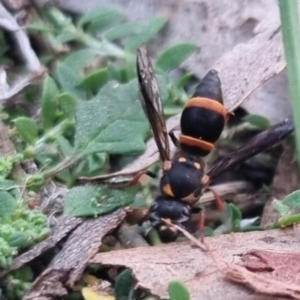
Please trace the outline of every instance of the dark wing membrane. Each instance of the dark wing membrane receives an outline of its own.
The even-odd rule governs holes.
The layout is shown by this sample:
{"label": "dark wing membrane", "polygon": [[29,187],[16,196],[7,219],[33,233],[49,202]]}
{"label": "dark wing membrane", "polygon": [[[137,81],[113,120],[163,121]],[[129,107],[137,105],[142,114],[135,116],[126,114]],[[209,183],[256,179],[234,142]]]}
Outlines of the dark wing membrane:
{"label": "dark wing membrane", "polygon": [[286,137],[292,132],[294,131],[294,125],[292,120],[287,119],[280,123],[275,125],[264,131],[258,134],[248,141],[242,146],[225,157],[215,163],[210,170],[206,173],[210,178],[212,180],[232,167],[237,165],[261,152],[270,148],[275,145]]}
{"label": "dark wing membrane", "polygon": [[160,94],[158,84],[145,46],[143,46],[138,49],[137,54],[137,72],[139,83],[140,90],[141,94],[140,101],[150,124],[160,155],[162,161],[170,160],[170,149],[168,137],[168,133],[166,128],[166,124],[164,119],[162,106]]}

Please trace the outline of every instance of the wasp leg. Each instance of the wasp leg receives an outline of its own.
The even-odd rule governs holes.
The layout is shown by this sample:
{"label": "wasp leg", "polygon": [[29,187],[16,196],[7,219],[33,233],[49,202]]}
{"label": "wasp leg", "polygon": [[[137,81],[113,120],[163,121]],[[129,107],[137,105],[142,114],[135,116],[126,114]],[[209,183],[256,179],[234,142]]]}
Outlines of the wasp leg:
{"label": "wasp leg", "polygon": [[166,160],[168,161],[164,161],[162,164],[162,170],[165,172],[170,170],[172,166],[172,161]]}
{"label": "wasp leg", "polygon": [[157,176],[154,172],[150,171],[142,171],[138,172],[138,173],[134,175],[133,179],[130,181],[128,185],[131,186],[136,184],[140,179],[143,175],[146,175],[152,178],[157,178]]}
{"label": "wasp leg", "polygon": [[210,190],[213,194],[215,199],[215,202],[217,209],[222,211],[223,209],[224,211],[224,203],[222,199],[214,190],[210,188]]}
{"label": "wasp leg", "polygon": [[228,112],[228,110],[225,116],[225,124],[227,124],[230,119],[231,116],[235,114],[232,112]]}
{"label": "wasp leg", "polygon": [[179,141],[177,137],[175,136],[174,131],[169,131],[169,135],[172,141],[176,148],[177,147],[179,146]]}
{"label": "wasp leg", "polygon": [[210,178],[209,176],[205,174],[205,176],[204,174],[201,180],[201,183],[202,187],[206,187],[210,185],[211,181],[210,182]]}
{"label": "wasp leg", "polygon": [[[209,188],[213,194],[214,196],[216,205],[218,210],[223,210],[224,208],[224,204],[222,199],[221,198],[213,189]],[[208,187],[210,184],[211,183],[210,178],[208,175],[204,175],[201,180],[202,187]]]}
{"label": "wasp leg", "polygon": [[200,240],[203,244],[204,242],[204,230],[205,218],[205,214],[203,209],[201,209],[198,223],[199,237]]}

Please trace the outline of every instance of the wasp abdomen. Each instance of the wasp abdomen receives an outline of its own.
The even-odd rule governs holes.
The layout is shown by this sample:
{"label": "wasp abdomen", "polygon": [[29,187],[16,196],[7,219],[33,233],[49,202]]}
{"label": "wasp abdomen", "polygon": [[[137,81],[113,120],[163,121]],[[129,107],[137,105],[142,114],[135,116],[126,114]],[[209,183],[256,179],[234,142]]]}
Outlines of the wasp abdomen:
{"label": "wasp abdomen", "polygon": [[220,80],[216,71],[212,70],[205,76],[196,89],[193,97],[187,103],[182,113],[181,120],[181,135],[180,140],[181,148],[186,151],[195,155],[205,156],[214,148],[213,144],[217,141],[221,134],[225,125],[227,112],[223,104],[222,92]]}
{"label": "wasp abdomen", "polygon": [[216,70],[210,70],[203,78],[197,87],[196,88],[193,97],[201,97],[211,99],[223,104],[223,98],[220,79]]}
{"label": "wasp abdomen", "polygon": [[181,130],[182,134],[203,140],[212,143],[216,142],[220,136],[225,125],[226,110],[222,104],[213,100],[205,98],[193,98],[188,101],[182,113],[181,120]]}

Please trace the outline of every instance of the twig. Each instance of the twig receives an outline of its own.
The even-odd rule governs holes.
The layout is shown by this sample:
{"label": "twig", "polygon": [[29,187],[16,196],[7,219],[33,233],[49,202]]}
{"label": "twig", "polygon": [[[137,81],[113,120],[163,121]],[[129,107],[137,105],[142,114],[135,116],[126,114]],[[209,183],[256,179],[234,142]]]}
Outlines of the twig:
{"label": "twig", "polygon": [[10,32],[15,40],[19,51],[26,65],[29,72],[25,75],[16,80],[10,88],[3,90],[0,97],[0,101],[4,101],[8,100],[20,92],[26,87],[34,82],[41,77],[46,73],[46,68],[42,66],[36,54],[31,47],[30,42],[26,34],[25,30],[20,27],[13,16],[8,12],[0,1],[0,27]]}
{"label": "twig", "polygon": [[213,188],[216,193],[222,198],[226,196],[233,195],[234,195],[245,192],[245,193],[250,191],[253,190],[253,185],[248,182],[244,181],[232,181],[234,182],[225,183],[212,186],[209,188],[207,190],[201,197],[199,201],[199,205],[204,203],[213,201],[215,199],[213,194],[210,190],[210,188]]}
{"label": "twig", "polygon": [[18,46],[20,52],[29,70],[34,72],[40,70],[41,64],[37,56],[31,47],[29,40],[24,30],[18,24],[14,18],[6,9],[0,1],[0,26],[6,30],[11,32]]}
{"label": "twig", "polygon": [[42,68],[37,72],[32,72],[18,78],[9,89],[5,90],[3,90],[1,95],[0,96],[0,101],[6,101],[10,99],[18,94],[22,91],[28,86],[34,83],[39,79],[46,73],[46,69],[44,67],[40,67]]}

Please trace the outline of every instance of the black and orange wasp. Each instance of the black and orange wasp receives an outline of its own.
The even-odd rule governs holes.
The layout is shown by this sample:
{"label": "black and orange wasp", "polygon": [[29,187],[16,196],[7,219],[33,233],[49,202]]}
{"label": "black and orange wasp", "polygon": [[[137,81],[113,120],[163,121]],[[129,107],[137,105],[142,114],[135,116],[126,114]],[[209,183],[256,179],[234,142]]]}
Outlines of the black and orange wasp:
{"label": "black and orange wasp", "polygon": [[[137,52],[137,73],[141,97],[140,101],[150,125],[162,162],[162,176],[160,180],[160,195],[153,201],[148,213],[148,217],[153,227],[157,229],[163,241],[174,241],[179,233],[172,227],[166,225],[161,219],[168,219],[174,224],[186,229],[189,224],[197,202],[200,198],[204,189],[220,174],[261,152],[273,146],[290,134],[294,129],[293,122],[288,119],[258,134],[232,153],[220,160],[207,171],[205,169],[204,157],[212,151],[224,128],[228,116],[227,111],[223,103],[223,99],[220,79],[216,70],[212,70],[207,73],[196,88],[194,94],[187,102],[183,110],[180,121],[181,132],[178,139],[173,132],[167,132],[163,111],[159,88],[146,47],[142,45]],[[176,147],[176,153],[171,157],[169,137]]]}

